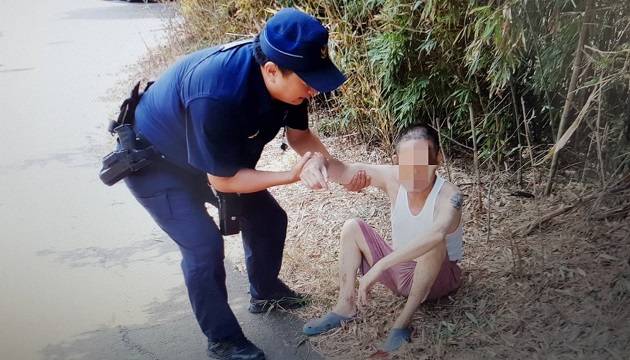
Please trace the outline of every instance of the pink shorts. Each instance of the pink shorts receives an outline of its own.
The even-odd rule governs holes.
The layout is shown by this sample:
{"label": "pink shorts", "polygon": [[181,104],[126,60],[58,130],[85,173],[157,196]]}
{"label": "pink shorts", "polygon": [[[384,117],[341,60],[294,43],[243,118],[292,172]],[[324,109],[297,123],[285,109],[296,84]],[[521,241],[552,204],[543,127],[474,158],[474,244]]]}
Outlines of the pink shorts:
{"label": "pink shorts", "polygon": [[[426,301],[433,301],[450,294],[456,291],[461,286],[461,270],[457,264],[457,261],[450,261],[447,254],[442,265],[440,271],[425,300]],[[395,293],[404,296],[409,296],[411,289],[416,262],[410,261],[393,266],[386,270],[380,278],[380,282]],[[370,250],[374,263],[393,252],[392,247],[372,228],[366,223],[360,219],[356,219],[362,231]],[[371,267],[364,257],[360,267],[361,274],[365,274]]]}

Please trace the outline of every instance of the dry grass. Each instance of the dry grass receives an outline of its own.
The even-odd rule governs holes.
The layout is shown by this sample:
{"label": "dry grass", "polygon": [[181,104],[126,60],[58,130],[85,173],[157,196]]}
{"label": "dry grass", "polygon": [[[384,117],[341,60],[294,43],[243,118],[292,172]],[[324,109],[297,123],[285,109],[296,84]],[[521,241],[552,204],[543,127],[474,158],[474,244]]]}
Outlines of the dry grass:
{"label": "dry grass", "polygon": [[[517,188],[497,174],[485,174],[484,211],[474,204],[472,171],[465,166],[466,161],[456,162],[451,166],[452,182],[460,185],[466,196],[464,257],[461,263],[464,273],[464,285],[456,294],[436,304],[422,305],[412,319],[415,330],[411,344],[391,358],[410,359],[484,359],[489,358],[510,359],[597,358],[624,359],[630,356],[630,231],[627,214],[604,220],[588,219],[607,208],[629,203],[629,191],[605,196],[595,209],[591,202],[551,219],[530,236],[515,235],[510,239],[513,230],[538,218],[576,200],[590,191],[575,184],[565,184],[556,196],[539,200],[510,196]],[[388,238],[390,234],[388,199],[377,190],[367,189],[360,193],[349,193],[335,184],[329,191],[309,191],[299,184],[271,189],[289,216],[289,231],[281,277],[294,288],[312,293],[317,299],[313,305],[296,313],[306,320],[327,313],[335,303],[338,289],[337,266],[339,233],[345,220],[355,217],[364,219]],[[387,332],[405,303],[404,298],[393,295],[380,285],[373,290],[372,304],[361,310],[362,317],[356,323],[320,336],[309,338],[315,349],[328,359],[356,359],[369,357],[385,339]],[[353,162],[388,163],[388,154],[353,142],[349,137],[324,139],[327,146],[341,160]],[[260,167],[267,169],[287,169],[295,158],[293,152],[281,153],[277,143],[271,143],[263,156]],[[490,238],[487,233],[487,189],[491,176],[495,182],[491,196]]]}
{"label": "dry grass", "polygon": [[[469,160],[454,160],[450,169],[452,180],[466,194],[464,258],[461,263],[464,281],[460,291],[439,303],[420,306],[413,319],[414,333],[411,343],[391,358],[400,359],[629,359],[630,354],[630,228],[627,209],[620,214],[598,220],[597,215],[630,202],[629,190],[587,202],[551,219],[529,235],[511,234],[514,230],[593,192],[578,183],[567,182],[559,187],[557,195],[539,200],[510,196],[517,188],[506,174],[482,174],[484,208],[480,211]],[[294,288],[313,294],[317,298],[314,304],[296,313],[305,320],[325,314],[334,304],[338,290],[337,267],[339,233],[345,220],[356,217],[365,220],[386,238],[390,238],[389,203],[384,194],[373,188],[351,194],[336,184],[328,191],[309,191],[299,184],[270,189],[289,215],[289,227],[281,277]],[[385,340],[387,333],[405,302],[404,298],[393,295],[378,284],[372,292],[372,304],[360,310],[362,315],[356,323],[308,340],[327,359],[365,359]],[[351,136],[323,139],[333,156],[351,162],[389,163],[389,154],[354,142]],[[127,89],[139,78],[153,79],[186,49],[174,47],[170,46],[151,51],[141,66],[130,70],[134,75],[120,88]],[[268,145],[258,167],[266,169],[288,169],[297,157],[292,151],[282,152],[277,139]],[[236,235],[226,238],[226,255],[243,270],[242,244]],[[180,33],[176,44],[185,44],[187,35]],[[531,189],[535,178],[530,174],[526,188]],[[490,231],[488,236],[487,210],[490,209]],[[488,200],[488,187],[492,181],[493,187]],[[539,189],[544,181],[536,178]]]}

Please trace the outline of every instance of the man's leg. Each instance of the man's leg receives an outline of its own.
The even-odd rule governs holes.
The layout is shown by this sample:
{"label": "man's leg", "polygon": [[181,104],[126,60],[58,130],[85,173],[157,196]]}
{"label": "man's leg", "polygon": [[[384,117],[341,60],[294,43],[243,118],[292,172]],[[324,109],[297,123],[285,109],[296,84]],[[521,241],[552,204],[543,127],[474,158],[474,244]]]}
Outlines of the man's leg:
{"label": "man's leg", "polygon": [[357,311],[355,296],[355,283],[357,275],[357,271],[361,264],[362,260],[366,261],[371,267],[374,263],[367,243],[364,234],[358,221],[354,219],[350,219],[345,222],[341,231],[340,242],[340,255],[339,264],[340,290],[337,303],[332,311],[337,314],[346,317],[354,316]]}
{"label": "man's leg", "polygon": [[410,341],[411,330],[410,326],[413,315],[419,305],[424,301],[431,290],[443,266],[444,260],[447,255],[445,245],[446,244],[442,243],[429,252],[418,258],[413,275],[410,288],[406,287],[402,292],[404,293],[409,292],[407,301],[401,313],[390,330],[387,340],[380,347],[380,351],[391,352],[396,351],[404,344]]}
{"label": "man's leg", "polygon": [[408,328],[414,313],[419,305],[425,300],[441,270],[446,254],[445,242],[443,242],[417,260],[416,266],[413,274],[413,278],[408,298],[402,312],[394,323],[393,328]]}
{"label": "man's leg", "polygon": [[359,267],[363,269],[373,265],[374,259],[370,247],[376,247],[376,253],[380,258],[383,252],[391,252],[391,249],[374,230],[361,220],[353,219],[346,221],[342,229],[340,239],[340,255],[339,264],[340,290],[337,303],[331,312],[320,318],[314,319],[305,323],[303,330],[307,335],[317,335],[340,326],[345,321],[350,321],[357,312],[355,296],[355,281]]}

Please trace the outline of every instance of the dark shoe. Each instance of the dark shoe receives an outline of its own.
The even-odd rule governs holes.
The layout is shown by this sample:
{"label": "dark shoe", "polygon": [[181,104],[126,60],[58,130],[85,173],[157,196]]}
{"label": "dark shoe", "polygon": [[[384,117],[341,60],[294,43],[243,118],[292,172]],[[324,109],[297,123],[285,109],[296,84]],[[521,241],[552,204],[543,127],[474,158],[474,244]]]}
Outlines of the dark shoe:
{"label": "dark shoe", "polygon": [[282,309],[284,310],[301,308],[309,303],[312,299],[310,295],[296,292],[287,288],[286,290],[274,293],[264,299],[251,297],[250,301],[249,312],[254,314],[263,313],[273,309]]}
{"label": "dark shoe", "polygon": [[228,339],[216,342],[209,342],[207,350],[207,354],[210,358],[224,360],[264,360],[265,356],[262,350],[257,347],[244,336],[241,336],[234,339]]}

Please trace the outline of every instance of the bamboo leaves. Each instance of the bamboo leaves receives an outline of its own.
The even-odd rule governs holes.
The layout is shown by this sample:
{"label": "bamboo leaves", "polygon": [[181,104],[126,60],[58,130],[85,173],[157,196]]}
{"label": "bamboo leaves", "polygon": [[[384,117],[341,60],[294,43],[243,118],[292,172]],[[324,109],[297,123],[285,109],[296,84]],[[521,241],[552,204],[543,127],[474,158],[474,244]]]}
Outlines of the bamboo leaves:
{"label": "bamboo leaves", "polygon": [[[211,44],[225,41],[229,34],[249,35],[258,33],[268,10],[283,6],[297,6],[317,16],[330,28],[331,54],[350,79],[334,96],[334,102],[328,102],[330,118],[326,120],[327,132],[359,133],[367,140],[389,144],[400,129],[411,123],[432,121],[445,124],[445,151],[455,147],[468,152],[472,147],[470,105],[473,109],[479,166],[511,168],[516,162],[520,180],[527,168],[544,163],[523,162],[523,155],[555,143],[544,159],[553,159],[546,192],[550,193],[559,159],[553,160],[561,149],[566,150],[570,139],[584,139],[593,131],[597,140],[597,176],[603,178],[617,167],[614,163],[626,152],[630,136],[620,136],[630,124],[630,2],[614,0],[506,0],[501,2],[482,0],[335,0],[331,1],[315,0],[181,0],[189,29],[198,31],[202,40]],[[525,99],[528,113],[537,114],[526,122],[520,114],[520,99]],[[523,139],[526,134],[531,142],[526,150]],[[587,100],[596,101],[598,111],[593,111],[594,106]],[[591,97],[594,91],[600,91],[596,98]],[[590,34],[581,35],[588,28]]]}

